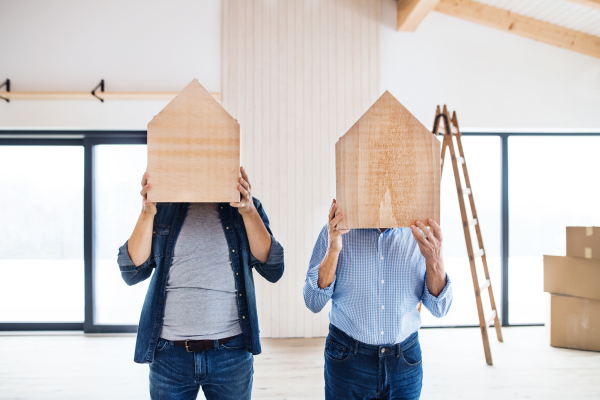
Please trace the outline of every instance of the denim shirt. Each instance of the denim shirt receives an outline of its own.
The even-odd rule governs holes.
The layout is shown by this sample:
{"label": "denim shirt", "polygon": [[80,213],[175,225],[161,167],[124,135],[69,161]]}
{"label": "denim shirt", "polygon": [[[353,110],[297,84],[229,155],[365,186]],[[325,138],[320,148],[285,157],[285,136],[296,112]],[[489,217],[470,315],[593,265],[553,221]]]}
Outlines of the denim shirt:
{"label": "denim shirt", "polygon": [[[155,350],[162,328],[165,307],[167,279],[172,262],[175,244],[187,214],[189,203],[158,203],[153,228],[151,253],[149,258],[142,264],[136,267],[129,256],[127,242],[119,249],[118,262],[123,279],[129,285],[134,285],[152,276],[144,302],[138,327],[134,361],[138,363],[153,363]],[[271,237],[271,246],[268,258],[264,264],[259,261],[251,254],[244,222],[238,210],[225,203],[218,203],[218,211],[228,245],[232,271],[234,276],[237,293],[239,320],[246,348],[250,352],[255,355],[261,352],[254,282],[252,268],[270,282],[277,282],[282,276],[284,269],[284,259],[283,248],[274,238],[269,226],[269,221],[258,199],[253,199],[255,207]],[[198,312],[202,312],[202,305],[198,304]]]}

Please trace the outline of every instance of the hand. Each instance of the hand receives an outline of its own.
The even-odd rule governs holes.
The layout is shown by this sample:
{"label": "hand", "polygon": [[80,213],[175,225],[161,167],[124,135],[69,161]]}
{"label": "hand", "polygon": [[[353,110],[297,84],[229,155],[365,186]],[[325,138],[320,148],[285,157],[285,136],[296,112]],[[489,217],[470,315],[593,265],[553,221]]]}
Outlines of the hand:
{"label": "hand", "polygon": [[329,212],[328,232],[329,242],[329,250],[339,253],[342,249],[342,235],[350,231],[348,229],[337,229],[336,227],[339,222],[343,219],[343,212],[336,216],[336,211],[338,207],[335,199],[334,198]]}
{"label": "hand", "polygon": [[139,194],[143,197],[143,206],[142,213],[147,215],[154,216],[157,211],[155,202],[150,202],[147,198],[147,192],[151,189],[151,184],[147,183],[149,175],[147,172],[145,172],[141,181],[142,189]]}
{"label": "hand", "polygon": [[237,208],[241,215],[248,215],[252,213],[255,209],[251,193],[251,186],[249,182],[248,176],[244,168],[242,166],[240,169],[242,177],[238,178],[239,184],[237,188],[241,194],[242,198],[240,202],[230,203],[230,206]]}
{"label": "hand", "polygon": [[[420,221],[416,221],[415,225],[411,226],[412,233],[418,244],[421,252],[426,261],[426,265],[443,265],[442,250],[442,244],[443,238],[441,228],[433,219],[429,219],[428,221],[431,227],[431,231]],[[422,234],[417,227],[421,229],[423,232]]]}

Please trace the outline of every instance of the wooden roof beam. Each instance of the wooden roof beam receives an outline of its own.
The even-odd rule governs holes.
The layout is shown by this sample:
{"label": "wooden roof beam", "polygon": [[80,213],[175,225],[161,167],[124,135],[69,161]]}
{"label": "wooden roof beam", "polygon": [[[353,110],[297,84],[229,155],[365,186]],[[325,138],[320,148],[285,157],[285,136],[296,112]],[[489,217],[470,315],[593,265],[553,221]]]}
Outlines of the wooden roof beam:
{"label": "wooden roof beam", "polygon": [[415,31],[420,23],[428,14],[431,11],[436,7],[440,0],[397,0],[397,30],[400,31],[410,32]]}
{"label": "wooden roof beam", "polygon": [[600,37],[591,35],[545,22],[473,1],[469,0],[441,0],[436,7],[435,11],[472,22],[501,30],[563,48],[598,58],[600,58]]}

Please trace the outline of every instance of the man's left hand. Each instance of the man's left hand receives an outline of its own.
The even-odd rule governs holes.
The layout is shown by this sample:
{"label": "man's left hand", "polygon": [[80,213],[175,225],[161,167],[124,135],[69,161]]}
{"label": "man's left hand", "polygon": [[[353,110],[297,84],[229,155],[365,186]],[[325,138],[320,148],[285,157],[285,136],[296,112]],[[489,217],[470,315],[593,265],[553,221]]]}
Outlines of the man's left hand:
{"label": "man's left hand", "polygon": [[444,269],[442,251],[442,244],[443,238],[441,228],[432,218],[428,220],[431,230],[424,225],[421,221],[416,221],[415,225],[411,226],[412,233],[426,262],[427,274],[426,278],[427,282],[427,287],[432,295],[437,296],[442,292],[447,283],[446,276]]}
{"label": "man's left hand", "polygon": [[229,203],[233,207],[238,208],[239,213],[243,215],[248,215],[252,213],[255,209],[254,204],[252,198],[251,190],[251,186],[249,182],[248,176],[244,168],[242,166],[240,169],[242,177],[238,178],[239,183],[237,189],[241,193],[242,197],[240,202]]}
{"label": "man's left hand", "polygon": [[441,228],[433,219],[429,219],[428,221],[431,227],[431,230],[424,225],[421,221],[416,221],[416,225],[411,226],[412,233],[418,244],[421,252],[425,258],[427,263],[439,263],[442,259],[442,244],[443,238]]}

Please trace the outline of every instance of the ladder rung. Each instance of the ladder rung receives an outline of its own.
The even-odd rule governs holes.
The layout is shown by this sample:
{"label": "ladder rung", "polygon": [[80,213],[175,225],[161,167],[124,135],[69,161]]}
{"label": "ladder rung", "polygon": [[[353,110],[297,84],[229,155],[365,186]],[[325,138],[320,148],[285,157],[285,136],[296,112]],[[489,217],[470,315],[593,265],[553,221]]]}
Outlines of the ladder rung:
{"label": "ladder rung", "polygon": [[490,326],[493,320],[495,319],[496,315],[496,310],[492,310],[492,311],[489,317],[487,318],[486,323],[486,328]]}
{"label": "ladder rung", "polygon": [[489,279],[487,279],[484,283],[484,284],[480,286],[480,292],[481,292],[487,288],[490,287],[491,283]]}
{"label": "ladder rung", "polygon": [[474,253],[473,256],[474,257],[479,257],[484,255],[484,250],[482,249],[480,249]]}

